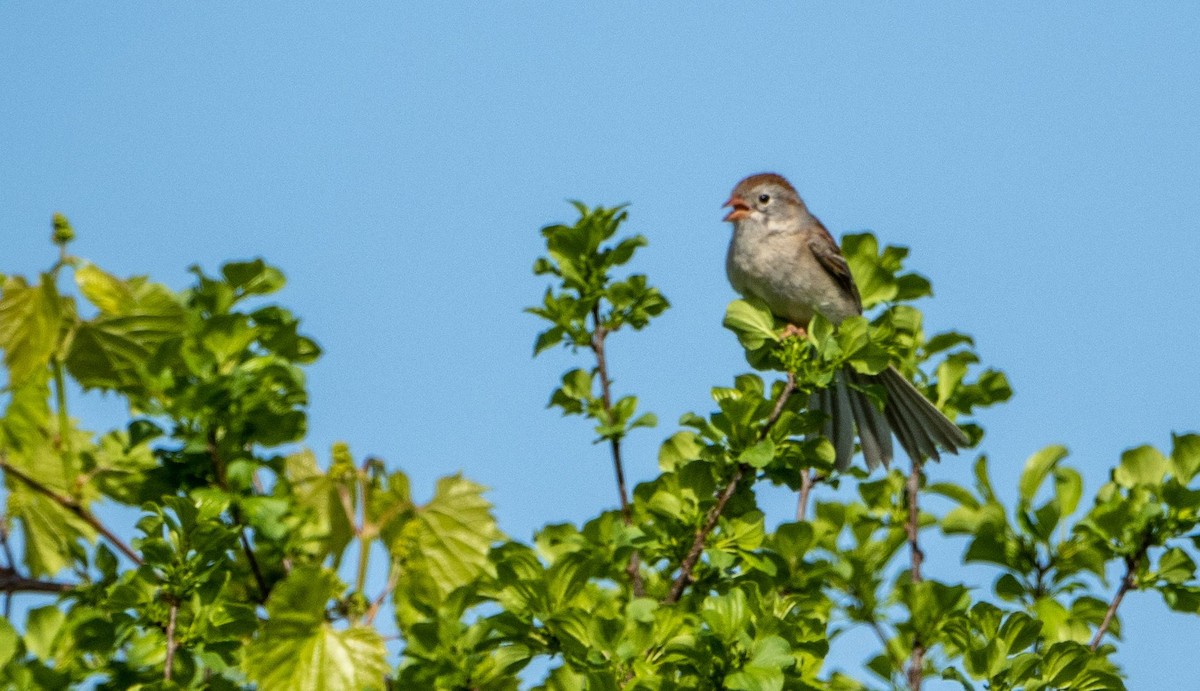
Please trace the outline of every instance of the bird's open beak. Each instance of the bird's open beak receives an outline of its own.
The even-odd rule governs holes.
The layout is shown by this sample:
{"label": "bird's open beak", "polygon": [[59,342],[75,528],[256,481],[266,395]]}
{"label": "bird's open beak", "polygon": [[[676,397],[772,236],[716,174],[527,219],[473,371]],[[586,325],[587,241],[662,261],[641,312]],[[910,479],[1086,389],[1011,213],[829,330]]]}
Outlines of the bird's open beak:
{"label": "bird's open beak", "polygon": [[731,207],[732,210],[725,216],[723,220],[729,222],[734,222],[749,217],[750,213],[750,207],[739,197],[735,195],[729,198],[722,207]]}

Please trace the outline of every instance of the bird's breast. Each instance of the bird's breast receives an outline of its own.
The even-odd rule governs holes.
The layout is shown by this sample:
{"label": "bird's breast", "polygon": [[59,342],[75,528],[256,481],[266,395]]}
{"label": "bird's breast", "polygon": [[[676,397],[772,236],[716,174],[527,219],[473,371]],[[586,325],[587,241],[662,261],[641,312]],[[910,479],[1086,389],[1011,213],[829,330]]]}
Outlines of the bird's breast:
{"label": "bird's breast", "polygon": [[727,254],[726,267],[728,277],[735,290],[744,295],[757,297],[766,302],[774,314],[800,326],[807,326],[814,313],[820,313],[835,323],[858,313],[857,307],[819,262],[801,234],[755,228],[739,228],[735,232]]}

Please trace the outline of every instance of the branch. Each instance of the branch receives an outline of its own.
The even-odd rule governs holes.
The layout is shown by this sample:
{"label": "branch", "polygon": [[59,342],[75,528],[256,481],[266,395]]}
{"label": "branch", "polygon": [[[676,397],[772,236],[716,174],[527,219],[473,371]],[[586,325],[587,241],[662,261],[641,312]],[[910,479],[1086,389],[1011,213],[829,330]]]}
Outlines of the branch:
{"label": "branch", "polygon": [[0,568],[0,591],[9,595],[19,592],[50,593],[60,593],[69,591],[74,588],[74,584],[27,578],[22,576],[13,568]]}
{"label": "branch", "polygon": [[806,520],[808,506],[812,489],[819,483],[825,480],[828,476],[820,475],[815,475],[812,468],[807,468],[802,472],[801,479],[801,488],[799,492],[797,505],[796,516],[796,521],[802,521]]}
{"label": "branch", "polygon": [[1127,592],[1134,588],[1136,572],[1149,549],[1152,536],[1151,530],[1147,528],[1136,552],[1132,555],[1125,557],[1126,571],[1114,596],[1090,644],[1090,648],[1093,652],[1097,650],[1104,635],[1111,624],[1121,603]]}
{"label": "branch", "polygon": [[127,545],[106,527],[86,508],[80,504],[73,498],[60,493],[26,474],[9,463],[6,456],[0,454],[0,468],[32,489],[44,495],[75,515],[89,525],[104,537],[135,564],[142,565],[142,559]]}
{"label": "branch", "polygon": [[[715,528],[726,505],[735,492],[740,481],[751,468],[745,464],[739,464],[732,478],[718,497],[715,505],[710,508],[701,527],[696,533],[692,545],[680,566],[680,572],[663,602],[668,605],[678,602],[684,589],[692,580],[692,574],[702,552],[707,538]],[[787,401],[796,388],[793,374],[789,372],[786,384],[766,423],[759,433],[759,440],[765,439],[781,415]]]}
{"label": "branch", "polygon": [[[593,306],[592,313],[594,330],[591,345],[596,357],[598,374],[601,385],[602,404],[605,412],[611,415],[612,407],[611,384],[608,371],[605,349],[605,341],[608,331],[601,323],[599,303]],[[626,526],[632,525],[632,517],[621,454],[620,436],[611,436],[610,445],[619,496],[622,518]],[[630,577],[634,596],[645,597],[645,590],[640,570],[640,554],[635,550],[631,555],[626,571]]]}
{"label": "branch", "polygon": [[172,669],[177,646],[175,635],[178,604],[172,597],[168,622],[166,629],[166,657],[164,671],[164,681],[169,682],[172,680]]}
{"label": "branch", "polygon": [[[909,542],[911,562],[910,579],[913,584],[920,583],[923,579],[921,568],[924,560],[924,554],[918,542],[919,520],[919,507],[918,500],[922,470],[922,461],[918,458],[912,458],[912,467],[907,484],[908,515],[905,526]],[[910,691],[920,691],[923,680],[923,664],[926,648],[919,633],[914,631],[911,658],[907,674]]]}

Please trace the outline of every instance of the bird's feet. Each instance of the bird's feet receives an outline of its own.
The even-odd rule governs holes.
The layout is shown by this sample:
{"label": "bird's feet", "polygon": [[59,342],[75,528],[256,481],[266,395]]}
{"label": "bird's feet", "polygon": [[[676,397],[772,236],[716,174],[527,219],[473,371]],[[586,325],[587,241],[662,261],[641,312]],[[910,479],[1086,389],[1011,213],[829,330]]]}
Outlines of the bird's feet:
{"label": "bird's feet", "polygon": [[782,336],[784,340],[790,337],[795,337],[801,340],[805,339],[807,336],[807,331],[803,328],[789,323],[784,330]]}

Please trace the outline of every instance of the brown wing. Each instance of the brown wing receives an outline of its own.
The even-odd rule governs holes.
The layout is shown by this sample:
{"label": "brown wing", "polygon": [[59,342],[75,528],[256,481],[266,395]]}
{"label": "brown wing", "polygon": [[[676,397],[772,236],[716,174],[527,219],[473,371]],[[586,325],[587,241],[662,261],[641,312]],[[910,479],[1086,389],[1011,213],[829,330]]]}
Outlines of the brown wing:
{"label": "brown wing", "polygon": [[815,218],[810,218],[815,230],[809,242],[809,247],[821,265],[840,286],[852,296],[859,312],[863,311],[862,306],[861,296],[852,276],[850,269],[846,260],[835,240],[825,227]]}

